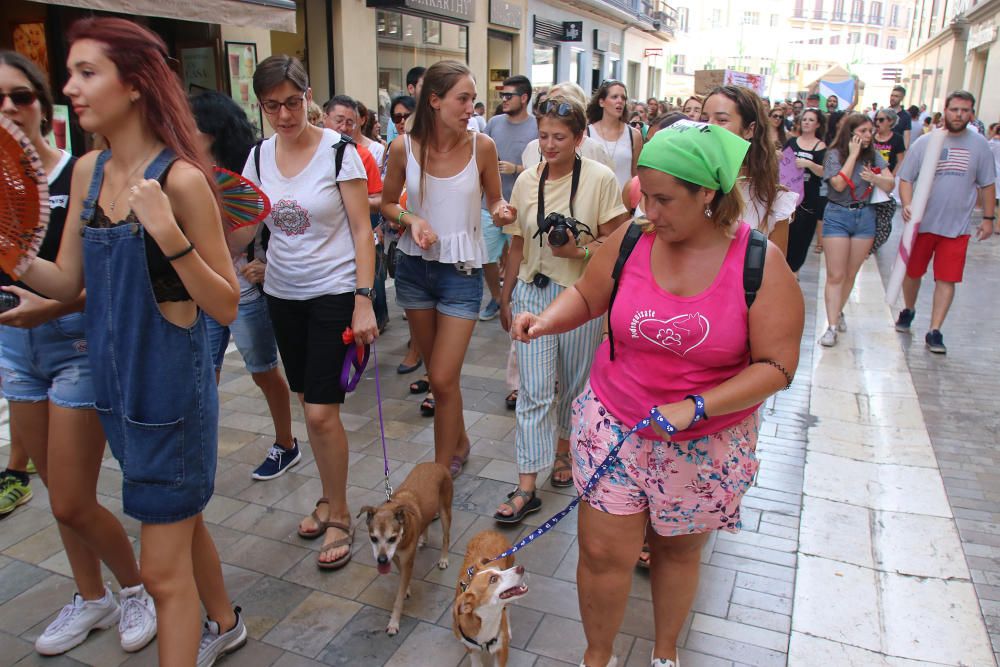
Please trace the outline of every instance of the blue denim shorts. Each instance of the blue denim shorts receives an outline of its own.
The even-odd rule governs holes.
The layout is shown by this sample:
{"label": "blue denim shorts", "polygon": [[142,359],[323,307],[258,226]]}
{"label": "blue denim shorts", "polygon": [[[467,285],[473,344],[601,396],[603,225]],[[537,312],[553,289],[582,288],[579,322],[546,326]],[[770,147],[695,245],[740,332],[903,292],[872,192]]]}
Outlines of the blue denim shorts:
{"label": "blue denim shorts", "polygon": [[278,367],[278,353],[266,299],[261,296],[239,304],[237,319],[228,327],[223,327],[211,318],[206,316],[206,323],[209,341],[209,349],[212,353],[216,371],[221,370],[231,333],[248,373],[262,373]]}
{"label": "blue denim shorts", "polygon": [[13,402],[37,402],[49,400],[54,404],[66,408],[93,409],[95,401],[87,344],[84,329],[84,313],[72,313],[29,329],[0,325],[0,374],[3,396]]}
{"label": "blue denim shorts", "polygon": [[501,256],[508,237],[502,230],[502,228],[493,224],[492,217],[488,211],[481,209],[481,225],[486,246],[487,258],[487,263],[497,263]]}
{"label": "blue denim shorts", "polygon": [[407,309],[424,310],[435,309],[443,315],[465,319],[478,320],[483,293],[482,268],[475,268],[468,274],[458,271],[454,265],[425,260],[420,257],[409,256],[397,250],[395,285],[398,306]]}
{"label": "blue denim shorts", "polygon": [[867,239],[875,237],[876,221],[875,209],[869,205],[858,209],[851,209],[833,202],[828,202],[825,208],[823,220],[823,236],[827,238],[833,237]]}

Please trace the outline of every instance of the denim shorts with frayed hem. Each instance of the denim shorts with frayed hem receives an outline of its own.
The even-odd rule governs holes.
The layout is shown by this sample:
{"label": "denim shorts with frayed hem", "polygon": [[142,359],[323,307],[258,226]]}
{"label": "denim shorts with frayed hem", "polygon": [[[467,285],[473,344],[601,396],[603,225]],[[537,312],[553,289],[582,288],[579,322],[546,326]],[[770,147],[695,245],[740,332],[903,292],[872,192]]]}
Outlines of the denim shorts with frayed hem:
{"label": "denim shorts with frayed hem", "polygon": [[240,303],[236,320],[228,327],[223,327],[211,318],[206,316],[210,350],[214,356],[215,371],[221,370],[230,338],[230,333],[243,360],[246,370],[252,374],[266,372],[279,366],[278,352],[266,299],[261,297]]}
{"label": "denim shorts with frayed hem", "polygon": [[875,235],[876,223],[875,207],[867,206],[856,209],[851,209],[833,202],[828,202],[824,212],[823,223],[823,238],[830,238],[838,237],[842,238],[873,239]]}
{"label": "denim shorts with frayed hem", "polygon": [[482,268],[476,268],[467,273],[459,271],[454,264],[445,264],[407,255],[397,250],[395,285],[398,305],[405,309],[426,310],[435,309],[443,315],[464,319],[478,320],[483,296]]}
{"label": "denim shorts with frayed hem", "polygon": [[37,402],[49,400],[56,406],[73,409],[93,409],[95,400],[82,313],[72,313],[28,329],[0,325],[0,375],[4,397],[13,402]]}

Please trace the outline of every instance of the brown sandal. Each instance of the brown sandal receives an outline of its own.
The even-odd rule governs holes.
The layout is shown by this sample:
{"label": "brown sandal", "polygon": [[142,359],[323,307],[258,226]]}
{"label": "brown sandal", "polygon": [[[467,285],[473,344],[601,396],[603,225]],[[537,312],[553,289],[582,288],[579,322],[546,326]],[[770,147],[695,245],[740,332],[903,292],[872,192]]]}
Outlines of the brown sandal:
{"label": "brown sandal", "polygon": [[331,570],[336,570],[341,568],[348,564],[352,557],[352,550],[349,548],[345,554],[336,560],[327,562],[319,560],[322,555],[341,547],[346,546],[351,547],[353,544],[353,535],[350,526],[336,521],[324,522],[328,528],[335,528],[344,531],[345,536],[330,543],[323,546],[320,551],[317,557],[317,565],[320,569]]}
{"label": "brown sandal", "polygon": [[315,509],[310,515],[316,524],[317,528],[311,531],[306,531],[299,527],[298,531],[298,535],[305,539],[315,539],[325,534],[327,528],[332,524],[326,521],[322,521],[319,517],[316,511],[320,504],[325,504],[329,507],[329,500],[325,497],[321,497],[316,503]]}
{"label": "brown sandal", "polygon": [[[553,487],[560,488],[565,488],[572,487],[574,484],[572,473],[571,457],[569,452],[563,453],[556,453],[552,471],[550,477],[550,482]],[[565,480],[556,480],[555,474],[564,472],[571,472],[570,477]]]}

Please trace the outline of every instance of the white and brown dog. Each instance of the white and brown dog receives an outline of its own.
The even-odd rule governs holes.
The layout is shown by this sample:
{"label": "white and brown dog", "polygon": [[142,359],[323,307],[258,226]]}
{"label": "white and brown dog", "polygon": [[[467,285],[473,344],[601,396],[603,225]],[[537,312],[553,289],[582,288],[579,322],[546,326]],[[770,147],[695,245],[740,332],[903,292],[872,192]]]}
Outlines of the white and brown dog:
{"label": "white and brown dog", "polygon": [[393,495],[392,499],[377,508],[370,506],[362,507],[358,515],[367,513],[367,527],[379,574],[391,573],[391,561],[396,563],[400,573],[399,586],[386,632],[391,636],[398,633],[404,598],[409,597],[412,572],[417,549],[425,544],[427,528],[436,514],[440,514],[442,533],[442,552],[437,567],[447,569],[453,492],[453,483],[449,470],[443,465],[431,462],[416,465]]}
{"label": "white and brown dog", "polygon": [[[499,532],[485,531],[476,535],[469,543],[458,581],[453,609],[453,629],[456,636],[466,648],[473,667],[506,666],[511,636],[506,607],[509,603],[527,592],[524,567],[514,565],[514,556],[510,555],[497,561],[488,560],[510,548],[510,544]],[[468,573],[470,566],[474,570],[471,580]]]}

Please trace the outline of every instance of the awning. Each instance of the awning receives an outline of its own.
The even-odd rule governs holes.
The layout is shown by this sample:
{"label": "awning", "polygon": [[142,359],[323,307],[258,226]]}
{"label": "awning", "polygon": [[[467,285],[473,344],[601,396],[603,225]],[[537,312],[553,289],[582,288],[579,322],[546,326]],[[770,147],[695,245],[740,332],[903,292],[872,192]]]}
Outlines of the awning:
{"label": "awning", "polygon": [[134,15],[152,16],[243,27],[252,27],[296,33],[296,3],[292,0],[34,0],[43,3]]}

